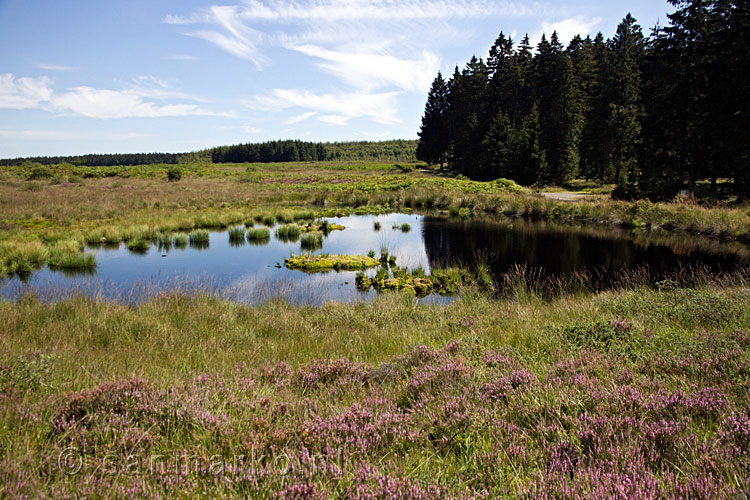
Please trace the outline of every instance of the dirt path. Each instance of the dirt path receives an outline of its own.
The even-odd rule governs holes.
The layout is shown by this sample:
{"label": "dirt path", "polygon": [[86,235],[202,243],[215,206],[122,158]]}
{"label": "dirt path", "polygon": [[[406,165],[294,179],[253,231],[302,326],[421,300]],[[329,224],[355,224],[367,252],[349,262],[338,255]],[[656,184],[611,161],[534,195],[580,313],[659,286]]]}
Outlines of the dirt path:
{"label": "dirt path", "polygon": [[548,199],[560,201],[568,201],[570,202],[579,201],[585,198],[588,195],[584,193],[568,192],[551,192],[547,193],[541,193],[542,196]]}

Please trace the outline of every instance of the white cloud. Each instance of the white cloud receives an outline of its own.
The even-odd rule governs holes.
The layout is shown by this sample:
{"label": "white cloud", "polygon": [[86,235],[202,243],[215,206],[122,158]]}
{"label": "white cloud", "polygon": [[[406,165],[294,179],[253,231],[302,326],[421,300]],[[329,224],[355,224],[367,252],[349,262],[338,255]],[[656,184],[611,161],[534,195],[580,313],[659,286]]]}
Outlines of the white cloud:
{"label": "white cloud", "polygon": [[36,78],[25,77],[17,78],[12,74],[8,73],[4,74],[0,74],[0,109],[29,109],[38,108],[44,101],[49,101],[52,96],[51,79],[45,76]]}
{"label": "white cloud", "polygon": [[293,125],[304,121],[318,114],[316,111],[311,111],[298,116],[293,117],[282,123],[285,125]]}
{"label": "white cloud", "polygon": [[560,42],[565,45],[570,42],[575,35],[580,35],[585,38],[586,35],[593,34],[593,28],[602,22],[603,18],[587,18],[583,16],[578,16],[553,22],[543,21],[541,29],[533,39],[531,43],[536,44],[541,40],[543,32],[549,38],[553,32],[557,32]]}
{"label": "white cloud", "polygon": [[403,59],[386,54],[336,51],[313,45],[304,45],[291,48],[297,51],[309,56],[322,60],[320,66],[356,88],[370,90],[384,87],[393,86],[406,91],[425,92],[429,89],[431,83],[440,66],[440,58],[435,54],[425,50],[415,59]]}
{"label": "white cloud", "polygon": [[356,118],[365,117],[372,118],[376,123],[387,124],[398,123],[396,101],[397,92],[370,93],[362,92],[346,92],[317,94],[313,92],[296,89],[274,89],[271,96],[257,97],[254,102],[248,103],[252,107],[267,111],[294,108],[306,109],[319,114],[318,119],[322,122],[330,124],[343,125]]}
{"label": "white cloud", "polygon": [[112,118],[157,117],[170,117],[195,115],[212,116],[230,116],[206,109],[191,103],[158,104],[152,101],[169,99],[196,100],[185,94],[169,89],[166,83],[149,77],[139,78],[131,88],[122,90],[98,89],[86,86],[76,87],[62,93],[55,92],[52,87],[52,80],[47,77],[31,78],[27,77],[17,78],[12,74],[1,74],[0,79],[0,109],[41,109],[63,113],[71,113],[91,118],[108,119]]}
{"label": "white cloud", "polygon": [[193,104],[176,104],[158,105],[152,102],[147,102],[136,93],[127,90],[123,91],[104,90],[81,86],[55,97],[52,102],[53,106],[60,111],[69,111],[85,117],[102,119],[139,117],[140,118],[167,117],[198,115],[215,115],[216,113],[203,109]]}
{"label": "white cloud", "polygon": [[75,68],[69,66],[59,65],[37,64],[37,68],[49,71],[53,71],[66,72],[73,71]]}

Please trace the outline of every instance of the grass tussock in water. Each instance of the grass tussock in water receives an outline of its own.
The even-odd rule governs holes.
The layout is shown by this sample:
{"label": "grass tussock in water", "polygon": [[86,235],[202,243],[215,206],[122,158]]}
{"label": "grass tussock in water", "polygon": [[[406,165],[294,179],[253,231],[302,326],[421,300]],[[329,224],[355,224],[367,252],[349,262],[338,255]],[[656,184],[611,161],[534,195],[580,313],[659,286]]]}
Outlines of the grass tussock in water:
{"label": "grass tussock in water", "polygon": [[67,241],[58,241],[51,247],[49,253],[48,266],[52,269],[70,269],[91,270],[95,268],[96,264],[96,260],[94,255],[89,253],[84,253],[83,246],[78,240],[69,240]]}
{"label": "grass tussock in water", "polygon": [[[702,288],[639,289],[543,301],[494,300],[470,291],[448,306],[416,306],[413,297],[385,293],[369,304],[330,304],[317,308],[291,306],[281,300],[250,308],[210,296],[165,295],[136,306],[74,298],[47,305],[30,296],[17,302],[0,302],[0,321],[5,326],[0,355],[0,421],[6,431],[3,473],[16,478],[3,484],[8,497],[74,496],[82,491],[101,498],[123,490],[145,497],[285,497],[304,490],[304,498],[469,498],[483,496],[502,498],[612,498],[623,492],[629,498],[729,498],[747,489],[750,429],[746,376],[750,342],[750,297],[746,289]],[[238,449],[282,454],[294,472],[281,475],[274,468],[253,469],[266,471],[263,482],[233,475],[219,482],[209,473],[177,474],[168,482],[161,475],[101,474],[101,462],[124,469],[128,464],[112,457],[164,455],[165,471],[177,466],[169,450],[188,450],[201,467],[201,456],[231,459]],[[74,448],[82,455],[82,469],[74,476],[40,459]]]}
{"label": "grass tussock in water", "polygon": [[237,243],[241,243],[245,241],[246,233],[246,228],[243,226],[236,226],[228,229],[228,234],[230,242]]}
{"label": "grass tussock in water", "polygon": [[323,233],[321,232],[304,233],[300,238],[301,249],[306,250],[313,250],[318,249],[323,247]]}
{"label": "grass tussock in water", "polygon": [[200,243],[208,243],[210,238],[209,232],[206,230],[195,230],[189,234],[189,240],[191,244]]}
{"label": "grass tussock in water", "polygon": [[246,235],[247,240],[251,242],[255,241],[258,242],[268,241],[270,238],[270,229],[265,227],[261,228],[252,228],[247,230]]}
{"label": "grass tussock in water", "polygon": [[183,248],[187,246],[189,237],[186,233],[177,233],[173,235],[173,243],[175,247],[179,248]]}
{"label": "grass tussock in water", "polygon": [[292,223],[290,224],[285,224],[281,226],[276,229],[275,234],[276,238],[282,241],[289,242],[293,242],[298,240],[302,232],[300,226],[296,224]]}
{"label": "grass tussock in water", "polygon": [[149,249],[151,245],[149,241],[138,239],[134,239],[128,241],[126,245],[129,250],[136,253],[145,253]]}

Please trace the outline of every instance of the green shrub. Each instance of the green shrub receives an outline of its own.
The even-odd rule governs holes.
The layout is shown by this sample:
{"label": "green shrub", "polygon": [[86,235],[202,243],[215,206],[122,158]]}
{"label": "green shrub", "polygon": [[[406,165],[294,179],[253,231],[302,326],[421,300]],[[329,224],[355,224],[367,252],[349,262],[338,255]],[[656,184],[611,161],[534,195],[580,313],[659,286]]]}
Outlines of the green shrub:
{"label": "green shrub", "polygon": [[43,165],[37,165],[32,168],[28,176],[28,180],[34,180],[47,179],[51,178],[55,175],[53,171],[50,167]]}
{"label": "green shrub", "polygon": [[182,171],[183,170],[178,167],[172,167],[167,170],[167,177],[168,181],[172,182],[181,180],[182,178]]}

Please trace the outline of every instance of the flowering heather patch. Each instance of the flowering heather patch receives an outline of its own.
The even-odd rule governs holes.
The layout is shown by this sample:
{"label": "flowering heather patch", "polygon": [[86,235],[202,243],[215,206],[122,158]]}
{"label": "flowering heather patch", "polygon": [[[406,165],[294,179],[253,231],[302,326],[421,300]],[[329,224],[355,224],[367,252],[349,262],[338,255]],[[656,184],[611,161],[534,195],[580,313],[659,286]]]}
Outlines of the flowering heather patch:
{"label": "flowering heather patch", "polygon": [[[542,332],[555,340],[544,344],[540,336],[493,343],[486,340],[493,321],[461,312],[438,323],[450,335],[459,334],[461,339],[397,349],[371,363],[343,355],[322,359],[275,361],[246,359],[218,370],[205,366],[169,372],[169,379],[114,377],[70,393],[56,385],[61,350],[50,357],[36,352],[4,361],[0,379],[0,427],[7,442],[0,457],[0,497],[108,498],[237,497],[269,499],[596,498],[739,498],[750,490],[750,336],[746,329],[710,329],[702,327],[653,332],[644,323],[618,311],[609,318],[580,319],[574,314]],[[231,314],[250,314],[242,309],[216,312],[231,332]],[[358,328],[367,323],[392,320],[388,315],[361,318]],[[239,337],[220,337],[226,342],[247,342]],[[362,305],[357,313],[373,312]]]}

